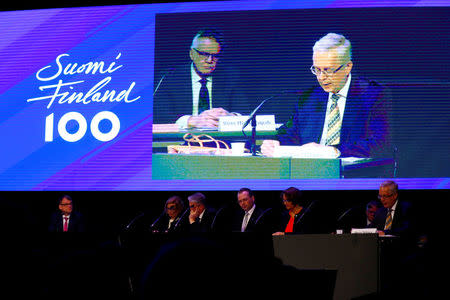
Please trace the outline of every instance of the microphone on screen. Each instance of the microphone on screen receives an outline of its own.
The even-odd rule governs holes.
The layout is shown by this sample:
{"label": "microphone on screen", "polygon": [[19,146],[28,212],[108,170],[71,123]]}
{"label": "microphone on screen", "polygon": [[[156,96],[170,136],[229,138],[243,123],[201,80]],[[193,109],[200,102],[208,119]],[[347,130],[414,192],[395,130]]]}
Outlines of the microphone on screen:
{"label": "microphone on screen", "polygon": [[175,69],[176,68],[171,67],[167,69],[161,77],[154,91],[153,96],[154,96],[159,89],[160,86],[166,77],[168,75],[172,73]]}
{"label": "microphone on screen", "polygon": [[254,117],[255,115],[266,102],[285,94],[298,93],[302,91],[300,90],[285,90],[266,98],[260,102],[260,104],[253,110],[249,116],[249,117],[242,127],[243,130],[251,121]]}
{"label": "microphone on screen", "polygon": [[246,121],[242,127],[242,133],[243,133],[245,137],[246,135],[244,130],[251,121],[252,130],[251,145],[251,152],[253,156],[256,156],[256,137],[255,139],[256,133],[256,114],[260,109],[266,102],[285,94],[298,93],[302,92],[300,91],[302,90],[284,90],[280,92],[262,100],[258,106],[252,111],[249,117]]}

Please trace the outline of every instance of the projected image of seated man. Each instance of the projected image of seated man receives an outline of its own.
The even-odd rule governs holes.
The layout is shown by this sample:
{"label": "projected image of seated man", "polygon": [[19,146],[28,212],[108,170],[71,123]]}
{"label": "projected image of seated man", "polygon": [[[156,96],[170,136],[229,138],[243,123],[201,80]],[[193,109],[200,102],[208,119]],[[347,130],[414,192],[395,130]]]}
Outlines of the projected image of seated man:
{"label": "projected image of seated man", "polygon": [[391,98],[388,90],[376,82],[357,76],[351,72],[354,65],[352,59],[352,47],[350,41],[340,34],[329,33],[317,41],[313,48],[313,64],[310,68],[319,85],[302,92],[295,111],[288,122],[278,130],[278,140],[265,140],[261,147],[261,152],[266,156],[273,156],[275,149],[278,145],[303,145],[307,144],[318,151],[323,150],[334,151],[337,157],[375,157],[390,153],[390,132],[389,117]]}
{"label": "projected image of seated man", "polygon": [[180,129],[201,128],[217,129],[219,117],[233,115],[233,107],[243,100],[243,93],[239,87],[240,83],[236,72],[222,65],[220,59],[223,53],[224,42],[222,34],[218,30],[205,29],[197,32],[193,39],[189,53],[190,62],[164,74],[155,85],[154,102],[154,124],[164,124],[177,123]]}

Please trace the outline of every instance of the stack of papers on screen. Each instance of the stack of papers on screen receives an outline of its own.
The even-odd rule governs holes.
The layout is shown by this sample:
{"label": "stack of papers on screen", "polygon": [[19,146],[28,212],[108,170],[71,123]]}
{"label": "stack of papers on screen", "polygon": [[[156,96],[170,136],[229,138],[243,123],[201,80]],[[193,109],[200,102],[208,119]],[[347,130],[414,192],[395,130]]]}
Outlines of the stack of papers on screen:
{"label": "stack of papers on screen", "polygon": [[179,132],[179,126],[176,124],[153,124],[152,128],[153,126],[152,132],[155,133],[160,133],[175,132]]}
{"label": "stack of papers on screen", "polygon": [[300,146],[281,146],[275,147],[274,153],[273,157],[282,157],[303,158],[319,158],[334,159],[338,157],[338,153],[331,147],[318,147],[317,145],[308,144]]}
{"label": "stack of papers on screen", "polygon": [[350,165],[356,163],[361,162],[366,160],[370,160],[368,158],[354,157],[343,157],[345,158],[341,158],[342,166]]}

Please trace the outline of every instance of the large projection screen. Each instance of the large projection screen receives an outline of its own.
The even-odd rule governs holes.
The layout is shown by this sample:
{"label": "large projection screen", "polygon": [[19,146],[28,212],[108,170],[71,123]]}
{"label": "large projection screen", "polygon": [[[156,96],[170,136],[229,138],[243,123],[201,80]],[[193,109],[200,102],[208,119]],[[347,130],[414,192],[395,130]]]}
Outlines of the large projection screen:
{"label": "large projection screen", "polygon": [[[58,190],[103,191],[125,190],[237,190],[244,183],[256,190],[275,190],[297,185],[307,190],[344,190],[377,188],[383,179],[393,177],[405,189],[449,189],[450,107],[449,103],[450,85],[448,46],[450,42],[449,6],[447,1],[398,1],[388,7],[385,1],[369,1],[362,3],[351,1],[207,1],[201,2],[120,5],[0,11],[0,125],[0,191]],[[367,173],[355,163],[358,176],[346,176],[341,160],[298,160],[287,158],[216,156],[201,155],[193,157],[163,153],[155,145],[166,145],[159,140],[169,137],[181,142],[184,132],[160,134],[152,131],[159,111],[154,110],[154,95],[160,84],[178,67],[190,63],[189,53],[193,36],[201,27],[213,27],[222,30],[226,44],[219,63],[239,73],[239,83],[243,93],[240,113],[247,116],[262,101],[283,91],[294,91],[269,100],[257,114],[274,116],[277,123],[287,122],[298,102],[298,94],[317,84],[317,80],[310,70],[312,63],[312,47],[317,40],[329,32],[343,34],[353,43],[352,76],[363,76],[374,80],[389,89],[392,101],[389,112],[393,153],[382,168],[396,171],[371,174],[376,161],[367,163]]]}

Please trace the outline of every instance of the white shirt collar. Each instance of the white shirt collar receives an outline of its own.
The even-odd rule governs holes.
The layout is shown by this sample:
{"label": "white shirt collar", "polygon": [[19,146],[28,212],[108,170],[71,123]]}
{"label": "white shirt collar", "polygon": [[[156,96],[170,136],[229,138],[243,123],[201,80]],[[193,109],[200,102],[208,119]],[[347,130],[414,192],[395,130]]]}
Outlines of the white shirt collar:
{"label": "white shirt collar", "polygon": [[390,209],[388,208],[387,211],[387,215],[389,212],[389,210],[391,210],[391,217],[394,218],[395,213],[398,202],[398,198]]}
{"label": "white shirt collar", "polygon": [[254,203],[251,209],[250,209],[246,212],[244,212],[249,214],[249,216],[251,216],[255,209],[256,205]]}
{"label": "white shirt collar", "polygon": [[206,207],[200,215],[199,216],[200,221],[202,219],[204,214],[206,210]]}
{"label": "white shirt collar", "polygon": [[[195,70],[193,63],[191,63],[191,74],[192,96],[192,115],[198,115],[198,108],[199,94],[201,87],[200,79],[201,80],[201,76],[199,76]],[[213,82],[212,76],[206,76],[206,85],[209,92],[209,99],[211,103],[212,80]],[[177,125],[178,123],[181,128],[187,128],[187,118],[179,122],[177,120]],[[180,118],[181,119],[184,117]]]}
{"label": "white shirt collar", "polygon": [[[349,75],[346,81],[346,82],[342,88],[337,94],[338,95],[341,97],[347,98],[348,93],[350,85],[351,79],[351,73],[349,73]],[[331,97],[332,93],[329,93],[329,97]]]}
{"label": "white shirt collar", "polygon": [[395,211],[398,203],[398,198],[390,209],[393,211]]}
{"label": "white shirt collar", "polygon": [[[342,89],[336,94],[340,96],[337,102],[341,119],[343,121],[346,104],[347,97],[349,90],[351,79],[351,73],[350,73],[347,79],[345,84],[342,88]],[[326,111],[325,119],[324,123],[321,137],[320,144],[325,145],[326,141],[327,129],[328,120],[329,116],[330,108],[333,102],[332,97],[333,93],[329,92],[331,93],[328,93],[328,101]]]}
{"label": "white shirt collar", "polygon": [[[196,71],[193,63],[191,63],[191,74],[192,82],[198,83],[202,78]],[[207,81],[207,82],[211,82],[212,80],[211,76],[207,76],[205,77]]]}

